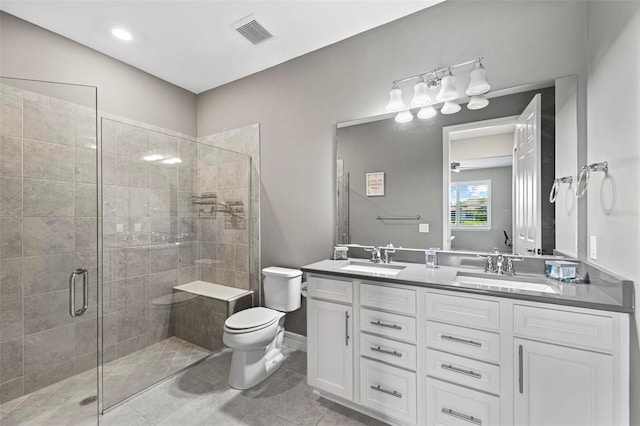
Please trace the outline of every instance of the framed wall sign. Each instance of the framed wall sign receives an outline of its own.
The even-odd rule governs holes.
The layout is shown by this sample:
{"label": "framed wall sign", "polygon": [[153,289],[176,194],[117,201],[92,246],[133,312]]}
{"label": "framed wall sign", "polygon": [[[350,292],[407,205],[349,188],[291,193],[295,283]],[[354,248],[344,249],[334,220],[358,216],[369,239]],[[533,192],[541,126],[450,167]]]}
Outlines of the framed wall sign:
{"label": "framed wall sign", "polygon": [[384,172],[373,172],[371,173],[366,173],[366,196],[384,196],[385,187],[384,184]]}

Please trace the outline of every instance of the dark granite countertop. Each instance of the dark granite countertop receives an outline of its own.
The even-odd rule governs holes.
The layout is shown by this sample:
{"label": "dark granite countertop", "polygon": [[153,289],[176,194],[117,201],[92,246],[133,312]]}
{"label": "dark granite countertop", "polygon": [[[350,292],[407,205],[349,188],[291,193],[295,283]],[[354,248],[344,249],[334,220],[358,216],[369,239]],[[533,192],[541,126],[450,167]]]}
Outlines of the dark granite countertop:
{"label": "dark granite countertop", "polygon": [[[325,260],[301,267],[302,272],[346,277],[374,282],[386,282],[483,295],[586,308],[625,313],[634,313],[634,294],[633,281],[610,279],[604,276],[592,276],[589,283],[564,283],[546,278],[542,275],[518,276],[518,280],[529,277],[534,281],[549,285],[554,289],[555,293],[509,288],[501,288],[488,285],[461,283],[456,281],[456,275],[460,272],[471,275],[484,274],[482,269],[456,266],[440,266],[434,269],[428,268],[423,264],[393,262],[391,266],[404,267],[398,274],[393,274],[347,271],[340,269],[352,262],[367,263],[361,259],[351,259],[347,260]],[[502,279],[486,273],[489,278]]]}

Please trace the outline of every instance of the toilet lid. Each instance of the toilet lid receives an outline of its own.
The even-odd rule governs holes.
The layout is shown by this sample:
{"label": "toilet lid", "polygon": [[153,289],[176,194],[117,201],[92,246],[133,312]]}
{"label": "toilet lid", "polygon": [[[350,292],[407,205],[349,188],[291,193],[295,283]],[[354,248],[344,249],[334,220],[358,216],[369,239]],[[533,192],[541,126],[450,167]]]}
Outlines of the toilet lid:
{"label": "toilet lid", "polygon": [[254,308],[246,309],[232,315],[225,322],[225,326],[231,329],[241,330],[259,327],[273,322],[278,317],[279,313],[271,309],[260,307],[256,307]]}

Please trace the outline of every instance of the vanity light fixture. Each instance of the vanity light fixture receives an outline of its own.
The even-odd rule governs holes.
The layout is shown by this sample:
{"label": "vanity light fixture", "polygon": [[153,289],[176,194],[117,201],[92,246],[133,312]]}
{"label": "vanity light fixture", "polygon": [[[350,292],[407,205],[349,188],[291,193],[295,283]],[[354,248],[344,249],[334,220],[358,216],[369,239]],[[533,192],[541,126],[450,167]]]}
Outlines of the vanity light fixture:
{"label": "vanity light fixture", "polygon": [[417,83],[414,86],[414,95],[410,105],[415,106],[425,106],[431,104],[431,97],[429,96],[427,83],[425,81],[423,76],[420,76]]}
{"label": "vanity light fixture", "polygon": [[132,38],[132,34],[128,31],[122,28],[113,28],[111,32],[113,36],[114,36],[120,40],[125,41],[131,41],[133,37]]}
{"label": "vanity light fixture", "polygon": [[485,107],[489,104],[489,102],[485,95],[480,94],[482,95],[478,95],[472,96],[467,105],[467,108],[471,110],[476,110],[481,109]]}
{"label": "vanity light fixture", "polygon": [[441,113],[447,115],[456,113],[460,111],[461,109],[460,105],[457,102],[453,101],[446,101],[441,109]]}
{"label": "vanity light fixture", "polygon": [[405,105],[402,99],[402,92],[397,83],[395,81],[389,94],[389,102],[387,106],[387,110],[392,111],[398,111],[404,108]]}
{"label": "vanity light fixture", "polygon": [[[413,120],[413,114],[407,110],[402,97],[401,83],[413,80],[417,80],[414,86],[414,94],[410,104],[411,107],[421,107],[417,114],[418,118],[425,119],[433,117],[437,114],[436,109],[432,106],[434,99],[443,103],[441,110],[442,114],[454,114],[461,110],[460,103],[468,102],[467,108],[471,110],[481,109],[488,105],[489,101],[485,95],[491,87],[486,78],[486,71],[482,63],[483,57],[454,65],[411,76],[392,82],[392,88],[389,94],[389,100],[386,110],[398,113],[395,119],[398,122],[407,122]],[[468,66],[473,64],[474,68],[471,72],[469,85],[465,93],[471,98],[461,97],[456,87],[456,78],[451,70]]]}
{"label": "vanity light fixture", "polygon": [[444,76],[442,77],[440,90],[436,98],[441,101],[452,101],[458,98],[459,94],[456,88],[455,83],[455,79],[452,74],[450,69],[447,69]]}
{"label": "vanity light fixture", "polygon": [[395,121],[399,123],[406,123],[412,121],[414,117],[410,110],[404,110],[397,114],[396,118],[395,116]]}
{"label": "vanity light fixture", "polygon": [[419,111],[417,115],[419,119],[425,119],[429,118],[434,117],[437,113],[434,107],[430,105],[426,105],[428,106],[423,106]]}
{"label": "vanity light fixture", "polygon": [[491,87],[487,80],[486,75],[486,71],[482,64],[481,59],[479,59],[476,63],[473,70],[470,74],[470,82],[468,87],[465,93],[470,96],[480,95],[485,93],[489,91]]}

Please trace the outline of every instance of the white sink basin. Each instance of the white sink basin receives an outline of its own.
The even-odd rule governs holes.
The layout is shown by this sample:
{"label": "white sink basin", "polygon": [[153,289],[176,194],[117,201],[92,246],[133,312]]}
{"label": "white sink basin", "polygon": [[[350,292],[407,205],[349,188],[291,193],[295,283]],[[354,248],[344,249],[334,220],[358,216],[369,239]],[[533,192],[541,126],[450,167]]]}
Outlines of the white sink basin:
{"label": "white sink basin", "polygon": [[382,264],[359,262],[350,262],[350,263],[340,268],[342,271],[366,273],[389,276],[394,276],[398,274],[405,269],[405,266],[396,265]]}
{"label": "white sink basin", "polygon": [[459,284],[464,285],[479,286],[483,288],[518,291],[529,291],[546,293],[559,294],[561,291],[544,280],[534,278],[520,277],[514,277],[494,276],[488,275],[484,276],[479,274],[463,273],[458,272],[454,281]]}

